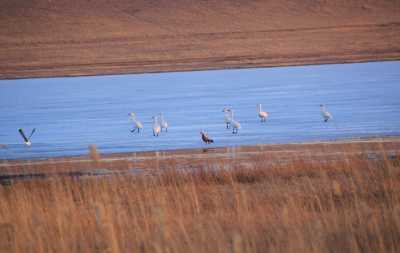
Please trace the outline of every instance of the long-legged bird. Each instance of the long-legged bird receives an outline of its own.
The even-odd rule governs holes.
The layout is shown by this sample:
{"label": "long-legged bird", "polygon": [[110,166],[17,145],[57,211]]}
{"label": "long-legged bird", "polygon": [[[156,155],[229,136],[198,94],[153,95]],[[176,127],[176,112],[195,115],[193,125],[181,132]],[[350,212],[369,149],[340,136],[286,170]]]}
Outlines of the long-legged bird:
{"label": "long-legged bird", "polygon": [[160,126],[161,128],[161,132],[163,128],[167,131],[165,132],[168,132],[168,123],[165,119],[163,113],[159,113],[158,117]]}
{"label": "long-legged bird", "polygon": [[257,111],[258,115],[261,120],[261,122],[266,122],[267,117],[269,116],[268,112],[264,111],[262,111],[262,106],[261,104],[257,104]]}
{"label": "long-legged bird", "polygon": [[140,132],[140,130],[143,129],[143,126],[141,122],[136,118],[136,114],[132,112],[128,114],[134,125],[134,128],[131,130],[130,130],[132,133],[136,131],[137,130],[139,134]]}
{"label": "long-legged bird", "polygon": [[234,113],[232,109],[230,109],[230,115],[231,119],[232,131],[233,134],[237,134],[239,129],[241,128],[241,126],[240,122],[234,119]]}
{"label": "long-legged bird", "polygon": [[205,142],[207,144],[214,143],[214,140],[209,137],[208,134],[203,131],[200,131],[201,137],[204,143]]}
{"label": "long-legged bird", "polygon": [[221,111],[224,112],[224,121],[226,125],[226,128],[228,129],[230,128],[231,120],[232,122],[231,113],[231,109],[229,108],[225,108]]}
{"label": "long-legged bird", "polygon": [[321,106],[320,104],[321,114],[324,120],[324,122],[328,122],[326,121],[333,119],[333,117],[331,113],[326,110],[325,106],[321,104]]}
{"label": "long-legged bird", "polygon": [[157,116],[154,116],[152,117],[153,121],[153,127],[152,125],[153,130],[153,134],[154,136],[158,136],[159,135],[161,131],[161,127]]}

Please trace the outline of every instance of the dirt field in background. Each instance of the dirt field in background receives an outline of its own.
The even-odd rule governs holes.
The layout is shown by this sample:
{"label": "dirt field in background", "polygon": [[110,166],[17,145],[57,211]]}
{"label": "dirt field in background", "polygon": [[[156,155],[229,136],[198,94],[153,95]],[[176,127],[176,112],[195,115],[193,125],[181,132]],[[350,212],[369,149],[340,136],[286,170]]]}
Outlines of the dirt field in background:
{"label": "dirt field in background", "polygon": [[134,73],[250,67],[352,62],[400,59],[400,2],[364,0],[311,1],[303,0],[296,1],[282,0],[263,1],[247,0],[150,0],[81,1],[75,0],[38,0],[34,1],[17,0],[0,2],[0,79],[15,78]]}

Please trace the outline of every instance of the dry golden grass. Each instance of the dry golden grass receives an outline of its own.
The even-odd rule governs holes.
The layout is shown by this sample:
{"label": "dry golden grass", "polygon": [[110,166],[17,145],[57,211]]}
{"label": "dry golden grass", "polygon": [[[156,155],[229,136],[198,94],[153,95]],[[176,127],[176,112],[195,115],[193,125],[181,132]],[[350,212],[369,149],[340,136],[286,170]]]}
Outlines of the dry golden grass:
{"label": "dry golden grass", "polygon": [[92,160],[96,162],[100,161],[100,155],[97,149],[97,146],[93,144],[89,145],[89,155]]}
{"label": "dry golden grass", "polygon": [[351,146],[340,159],[316,161],[303,156],[287,158],[284,163],[268,163],[268,153],[252,159],[252,163],[246,169],[236,164],[234,160],[227,161],[232,169],[221,169],[228,165],[221,161],[216,169],[216,163],[205,160],[193,170],[182,170],[172,161],[167,168],[152,176],[135,175],[78,178],[58,177],[42,180],[18,181],[6,186],[0,186],[0,251],[31,252],[253,252],[400,252],[400,157],[386,156],[370,159],[361,156],[346,156],[351,150]]}

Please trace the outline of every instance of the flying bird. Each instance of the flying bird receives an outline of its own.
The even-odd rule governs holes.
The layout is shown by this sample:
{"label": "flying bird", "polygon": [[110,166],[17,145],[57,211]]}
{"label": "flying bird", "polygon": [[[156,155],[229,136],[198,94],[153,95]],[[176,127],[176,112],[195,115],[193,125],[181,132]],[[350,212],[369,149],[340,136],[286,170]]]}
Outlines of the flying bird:
{"label": "flying bird", "polygon": [[207,144],[214,143],[214,140],[209,137],[208,134],[203,131],[200,131],[201,137],[204,143],[205,142]]}
{"label": "flying bird", "polygon": [[228,129],[230,128],[231,120],[232,122],[231,113],[231,109],[229,108],[225,108],[221,111],[224,112],[224,121],[226,125],[226,128]]}
{"label": "flying bird", "polygon": [[26,136],[21,128],[19,129],[18,130],[24,141],[24,144],[29,147],[32,145],[31,140],[30,140],[33,135],[34,134],[36,129],[34,127],[29,136],[30,137],[26,137]]}
{"label": "flying bird", "polygon": [[324,120],[324,122],[328,122],[326,121],[333,119],[333,117],[331,113],[326,110],[325,106],[321,104],[321,106],[320,104],[321,114]]}
{"label": "flying bird", "polygon": [[269,116],[268,112],[264,111],[262,111],[262,106],[261,104],[257,104],[257,109],[258,115],[261,120],[261,122],[266,122],[268,116]]}
{"label": "flying bird", "polygon": [[164,117],[163,113],[159,113],[159,123],[161,127],[161,132],[164,127],[167,133],[168,131],[168,123],[164,118]]}
{"label": "flying bird", "polygon": [[152,117],[153,121],[153,127],[152,125],[153,130],[153,134],[154,136],[158,136],[160,134],[161,130],[161,128],[158,117],[156,116],[154,116]]}
{"label": "flying bird", "polygon": [[143,126],[141,122],[136,118],[136,114],[132,112],[127,115],[129,115],[131,119],[134,124],[134,128],[131,130],[130,130],[132,133],[136,131],[137,130],[139,134],[140,132],[140,130],[143,129]]}

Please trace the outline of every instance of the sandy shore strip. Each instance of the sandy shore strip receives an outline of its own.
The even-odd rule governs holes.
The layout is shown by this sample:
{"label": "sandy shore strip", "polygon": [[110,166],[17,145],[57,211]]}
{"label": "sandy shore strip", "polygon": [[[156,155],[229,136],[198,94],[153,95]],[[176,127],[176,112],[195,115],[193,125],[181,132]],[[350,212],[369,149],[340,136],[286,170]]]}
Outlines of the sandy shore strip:
{"label": "sandy shore strip", "polygon": [[113,154],[98,154],[98,157],[86,156],[51,158],[43,160],[0,160],[0,175],[18,177],[22,175],[36,176],[57,175],[71,176],[76,175],[99,175],[131,173],[154,173],[159,170],[171,169],[169,168],[188,170],[200,168],[220,168],[233,169],[237,167],[253,167],[257,163],[268,165],[281,164],[289,161],[298,160],[316,163],[323,163],[329,161],[343,161],[351,157],[357,157],[361,159],[396,159],[400,154],[400,137],[386,137],[382,138],[357,139],[320,142],[281,144],[265,144],[249,146],[226,147],[174,150]]}

